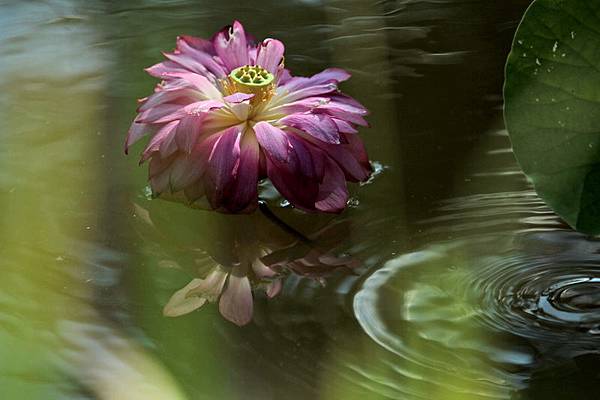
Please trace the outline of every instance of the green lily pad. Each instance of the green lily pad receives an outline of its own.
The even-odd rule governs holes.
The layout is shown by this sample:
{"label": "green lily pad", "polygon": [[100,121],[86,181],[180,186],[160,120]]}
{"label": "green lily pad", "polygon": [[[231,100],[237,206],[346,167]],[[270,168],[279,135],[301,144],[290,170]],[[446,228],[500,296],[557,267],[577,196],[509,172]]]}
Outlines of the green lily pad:
{"label": "green lily pad", "polygon": [[524,172],[530,179],[540,197],[558,214],[575,229],[588,234],[600,234],[600,1],[580,0],[537,0],[528,9],[517,31],[506,67],[506,78],[504,90],[505,104],[505,119],[516,157]]}

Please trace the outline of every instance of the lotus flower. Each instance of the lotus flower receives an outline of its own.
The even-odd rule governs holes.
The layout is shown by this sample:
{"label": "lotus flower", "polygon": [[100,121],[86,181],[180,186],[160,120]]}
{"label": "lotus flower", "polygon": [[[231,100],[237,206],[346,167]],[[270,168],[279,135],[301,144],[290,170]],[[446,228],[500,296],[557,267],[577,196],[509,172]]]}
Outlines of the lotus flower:
{"label": "lotus flower", "polygon": [[236,21],[208,40],[187,36],[178,37],[176,49],[171,53],[165,53],[166,60],[147,69],[150,75],[162,79],[152,95],[142,100],[126,141],[125,150],[146,134],[152,136],[141,157],[141,162],[149,161],[149,183],[155,195],[183,197],[193,206],[206,207],[226,213],[254,212],[258,202],[258,181],[268,178],[279,192],[294,206],[305,211],[340,212],[345,208],[348,197],[346,181],[365,181],[372,172],[365,149],[357,134],[356,126],[367,126],[364,117],[368,112],[361,104],[338,90],[338,84],[351,77],[345,70],[330,68],[310,77],[293,77],[283,65],[284,45],[276,39],[266,39],[257,45],[252,44],[241,23]]}

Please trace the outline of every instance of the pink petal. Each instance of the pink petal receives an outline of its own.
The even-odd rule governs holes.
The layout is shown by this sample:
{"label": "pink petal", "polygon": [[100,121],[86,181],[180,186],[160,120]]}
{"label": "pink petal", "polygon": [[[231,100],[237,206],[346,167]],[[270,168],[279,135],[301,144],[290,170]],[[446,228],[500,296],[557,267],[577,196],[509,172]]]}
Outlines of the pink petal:
{"label": "pink petal", "polygon": [[162,104],[155,107],[149,109],[138,114],[139,115],[135,118],[135,122],[142,123],[155,123],[159,120],[169,121],[177,118],[176,117],[169,119],[171,115],[175,114],[182,109],[182,106],[178,104]]}
{"label": "pink petal", "polygon": [[195,92],[193,89],[177,89],[173,90],[163,90],[159,91],[148,97],[140,107],[138,111],[142,112],[159,105],[175,101],[179,99],[183,100],[187,103],[197,100],[196,90]]}
{"label": "pink petal", "polygon": [[262,121],[255,124],[253,128],[257,139],[261,146],[270,156],[283,163],[288,160],[289,148],[289,142],[286,133],[280,129],[271,125],[267,122]]}
{"label": "pink petal", "polygon": [[198,74],[204,76],[208,76],[212,74],[202,63],[195,59],[189,54],[177,53],[162,53],[166,58],[180,65],[185,68],[187,73],[193,73]]}
{"label": "pink petal", "polygon": [[174,133],[180,121],[172,121],[161,128],[153,137],[148,144],[142,155],[142,161],[147,160],[155,151],[160,151],[161,155],[163,158],[171,154],[177,149],[174,140]]}
{"label": "pink petal", "polygon": [[253,299],[249,279],[245,276],[237,276],[232,273],[229,277],[227,285],[219,301],[219,311],[226,319],[240,326],[246,325],[251,321],[253,312]]}
{"label": "pink petal", "polygon": [[181,119],[175,135],[175,140],[178,147],[188,153],[191,153],[196,143],[201,132],[202,123],[204,119],[205,115],[203,114],[199,116],[193,115],[187,116]]}
{"label": "pink petal", "polygon": [[192,184],[200,178],[204,172],[204,162],[184,153],[179,153],[169,167],[168,171],[169,179],[169,191],[175,193],[185,189],[187,187]]}
{"label": "pink petal", "polygon": [[190,48],[207,53],[210,55],[216,54],[213,45],[211,41],[196,37],[186,35],[182,35],[177,38],[177,49],[183,52]]}
{"label": "pink petal", "polygon": [[338,68],[329,68],[319,73],[307,78],[305,77],[295,77],[289,80],[284,86],[285,90],[294,91],[306,88],[312,86],[316,86],[331,83],[336,83],[342,82],[350,78],[351,75],[347,72]]}
{"label": "pink petal", "polygon": [[275,113],[290,114],[301,113],[313,110],[329,102],[329,97],[309,97],[307,98],[292,102],[283,104],[272,108],[271,111]]}
{"label": "pink petal", "polygon": [[126,139],[125,146],[125,154],[127,154],[130,147],[136,142],[143,137],[148,134],[152,134],[156,131],[156,127],[146,124],[141,123],[133,122],[130,128]]}
{"label": "pink petal", "polygon": [[274,39],[266,39],[259,45],[256,61],[256,65],[259,65],[273,74],[277,74],[280,65],[283,58],[284,51],[285,49],[283,43],[278,40]]}
{"label": "pink petal", "polygon": [[307,133],[317,139],[329,143],[340,143],[340,139],[337,126],[330,117],[323,114],[308,114],[293,114],[283,118],[277,122],[279,123],[296,128]]}
{"label": "pink petal", "polygon": [[237,67],[249,64],[248,46],[245,32],[241,23],[235,20],[232,26],[227,26],[213,37],[213,45],[216,52],[223,62],[227,69],[226,74]]}
{"label": "pink petal", "polygon": [[177,49],[182,53],[190,56],[191,58],[199,63],[218,78],[224,78],[227,74],[224,67],[216,61],[215,52],[212,42],[202,39],[189,36],[180,36],[177,41]]}
{"label": "pink petal", "polygon": [[305,87],[298,90],[292,91],[283,96],[279,101],[284,102],[293,102],[309,97],[321,96],[332,93],[338,89],[335,83],[326,83],[324,84],[309,86]]}

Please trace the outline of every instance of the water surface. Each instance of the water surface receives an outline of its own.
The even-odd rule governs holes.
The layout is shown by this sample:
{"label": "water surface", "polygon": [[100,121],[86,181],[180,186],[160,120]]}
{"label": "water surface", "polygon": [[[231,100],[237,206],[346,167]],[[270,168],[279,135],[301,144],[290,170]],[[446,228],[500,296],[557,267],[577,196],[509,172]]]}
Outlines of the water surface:
{"label": "water surface", "polygon": [[[0,150],[1,257],[0,305],[0,392],[5,399],[538,399],[600,399],[598,376],[600,328],[600,242],[571,231],[539,200],[514,161],[502,120],[501,77],[512,36],[529,0],[417,1],[267,1],[245,5],[232,1],[52,1],[0,2],[0,96],[3,145]],[[260,214],[250,217],[222,216],[148,198],[145,189],[146,170],[138,167],[135,155],[123,156],[124,135],[135,113],[136,99],[147,95],[155,83],[142,69],[158,61],[180,33],[206,37],[237,17],[258,37],[275,36],[286,43],[286,64],[295,74],[311,74],[329,66],[347,68],[354,76],[342,88],[371,109],[371,128],[360,131],[378,173],[367,185],[353,187],[348,211],[337,217],[300,214],[275,197],[268,198],[269,208],[292,232]],[[282,264],[293,262],[301,274],[286,277],[281,295],[271,300],[257,292],[253,322],[242,329],[222,319],[213,305],[178,319],[164,318],[161,310],[175,291],[218,264],[227,265],[236,261],[239,245],[260,252],[274,252]],[[307,275],[296,263],[309,253],[350,258],[355,271],[323,269]],[[293,231],[310,242],[298,241]]]}

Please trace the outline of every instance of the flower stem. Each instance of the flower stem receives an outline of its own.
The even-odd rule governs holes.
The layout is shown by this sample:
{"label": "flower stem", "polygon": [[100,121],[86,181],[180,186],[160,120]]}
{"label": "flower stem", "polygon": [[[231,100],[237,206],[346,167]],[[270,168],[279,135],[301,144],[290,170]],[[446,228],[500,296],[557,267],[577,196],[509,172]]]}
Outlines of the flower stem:
{"label": "flower stem", "polygon": [[259,199],[259,208],[262,213],[265,217],[288,233],[292,235],[302,242],[308,244],[313,242],[303,234],[294,228],[289,225],[281,219],[274,213],[270,209],[266,201]]}

